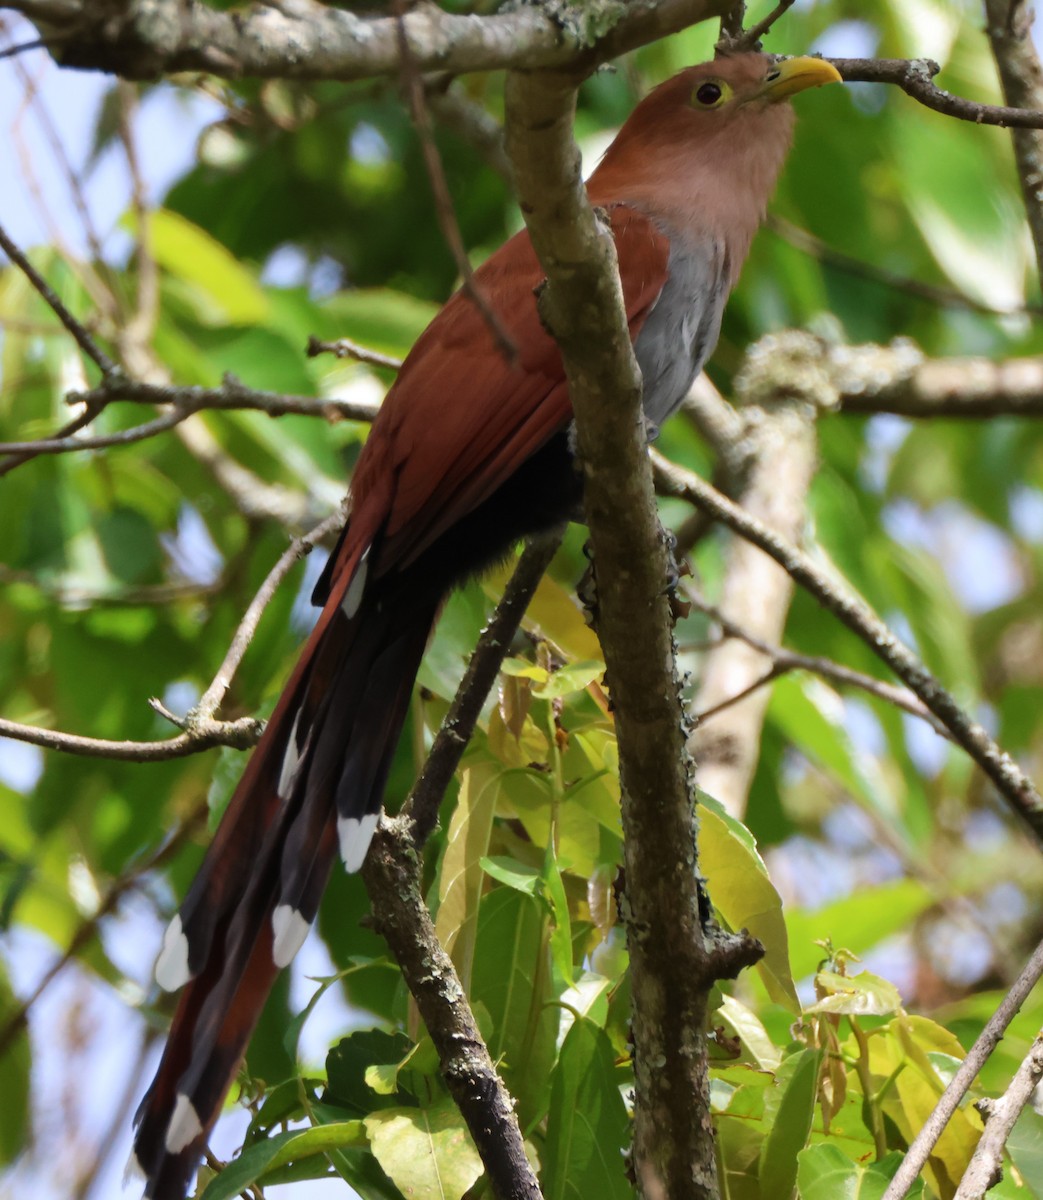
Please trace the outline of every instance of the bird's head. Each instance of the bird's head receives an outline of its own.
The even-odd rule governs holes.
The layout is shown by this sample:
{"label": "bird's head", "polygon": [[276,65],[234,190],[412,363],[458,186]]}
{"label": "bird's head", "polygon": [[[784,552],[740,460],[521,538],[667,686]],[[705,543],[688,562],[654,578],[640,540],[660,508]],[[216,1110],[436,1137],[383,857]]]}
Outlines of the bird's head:
{"label": "bird's head", "polygon": [[757,53],[740,53],[688,68],[656,88],[633,110],[588,184],[593,203],[627,202],[650,213],[679,234],[715,235],[726,239],[735,262],[740,262],[761,219],[790,145],[794,118],[789,99],[798,92],[842,79],[832,64],[816,58],[800,57],[779,61]]}

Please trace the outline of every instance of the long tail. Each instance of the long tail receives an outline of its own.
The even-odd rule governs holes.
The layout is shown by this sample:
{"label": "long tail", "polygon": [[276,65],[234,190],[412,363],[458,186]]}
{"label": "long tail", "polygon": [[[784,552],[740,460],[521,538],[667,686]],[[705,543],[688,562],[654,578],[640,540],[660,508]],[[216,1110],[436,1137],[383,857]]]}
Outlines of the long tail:
{"label": "long tail", "polygon": [[138,1109],[133,1163],[147,1177],[146,1195],[154,1200],[182,1200],[276,975],[295,956],[313,922],[338,847],[349,871],[360,868],[378,819],[387,772],[407,711],[412,687],[437,609],[438,597],[419,597],[407,588],[365,587],[365,558],[360,556],[339,576],[351,582],[334,589],[261,740],[247,766],[190,891],[166,933],[155,974],[166,990],[183,989],[158,1072]]}

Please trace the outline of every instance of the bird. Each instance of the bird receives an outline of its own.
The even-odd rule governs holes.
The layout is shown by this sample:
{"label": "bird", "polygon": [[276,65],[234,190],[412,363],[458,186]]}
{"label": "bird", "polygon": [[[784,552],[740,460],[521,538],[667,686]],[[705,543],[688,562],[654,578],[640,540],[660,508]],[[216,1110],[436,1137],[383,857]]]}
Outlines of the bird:
{"label": "bird", "polygon": [[[157,1073],[138,1109],[132,1165],[144,1175],[149,1200],[182,1200],[272,984],[306,939],[336,856],[350,873],[361,867],[381,813],[383,790],[424,650],[440,608],[451,587],[503,557],[520,538],[558,524],[577,510],[583,492],[570,434],[572,412],[561,354],[540,319],[534,294],[544,276],[527,233],[522,229],[476,270],[475,283],[516,350],[508,356],[471,294],[457,291],[412,346],[373,423],[350,483],[350,516],[312,596],[321,611],[179,910],[166,931],[154,974],[161,989],[181,992]],[[794,114],[788,99],[802,90],[841,80],[833,65],[814,56],[783,59],[744,51],[688,68],[655,88],[634,108],[587,182],[589,201],[604,211],[614,237],[628,325],[641,373],[646,424],[654,431],[675,411],[717,342],[724,305],[763,217],[792,140]]]}

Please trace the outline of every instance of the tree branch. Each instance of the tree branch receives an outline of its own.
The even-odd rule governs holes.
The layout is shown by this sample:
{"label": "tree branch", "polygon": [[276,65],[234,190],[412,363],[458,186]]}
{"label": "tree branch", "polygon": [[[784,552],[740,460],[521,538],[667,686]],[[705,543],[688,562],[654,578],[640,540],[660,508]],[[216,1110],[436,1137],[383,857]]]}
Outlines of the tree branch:
{"label": "tree branch", "polygon": [[[190,0],[179,3],[135,0],[0,0],[0,8],[19,12],[35,23],[60,65],[100,70],[132,79],[149,79],[180,71],[200,71],[226,78],[249,77],[345,81],[399,74],[402,64],[397,17],[366,17],[310,0],[274,5],[252,4],[224,11]],[[417,70],[457,73],[512,67],[532,68],[582,64],[585,69],[715,15],[727,8],[727,0],[618,0],[588,18],[581,9],[558,3],[533,4],[488,16],[446,13],[429,2],[416,5],[403,18],[405,36]]]}
{"label": "tree branch", "polygon": [[514,633],[561,540],[559,531],[529,541],[488,624],[484,629],[422,771],[398,817],[382,821],[362,870],[377,928],[389,944],[439,1054],[441,1072],[471,1132],[495,1193],[502,1200],[540,1200],[540,1189],[527,1159],[512,1101],[492,1063],[452,961],[439,942],[420,889],[420,857],[424,843],[436,824],[440,802],[471,736]]}
{"label": "tree branch", "polygon": [[669,583],[672,564],[655,506],[641,403],[641,382],[626,325],[613,240],[588,205],[572,130],[576,82],[570,77],[511,73],[506,84],[507,148],[514,165],[520,204],[548,281],[540,297],[540,312],[562,350],[576,422],[576,439],[598,588],[598,622],[614,706],[619,750],[626,881],[626,917],[634,1011],[632,1031],[635,1080],[634,1173],[644,1194],[696,1199],[718,1194],[714,1143],[709,1121],[705,1025],[708,994],[715,978],[731,975],[760,956],[760,945],[747,938],[722,938],[706,925],[698,880],[691,766],[686,747],[686,723],[674,661]]}
{"label": "tree branch", "polygon": [[979,766],[1015,812],[1025,822],[1038,841],[1043,842],[1043,801],[1031,780],[977,722],[973,721],[925,666],[839,578],[828,576],[810,557],[745,512],[698,476],[659,459],[664,478],[671,480],[675,495],[682,496],[751,542],[779,563],[793,578],[860,638],[898,675],[948,729],[954,739]]}
{"label": "tree branch", "polygon": [[[1008,104],[1018,110],[1043,110],[1043,73],[1030,30],[1035,11],[1020,0],[985,0],[986,30],[998,69],[1004,96]],[[1043,279],[1043,205],[1040,195],[1043,184],[1043,134],[1037,129],[1014,128],[1011,134],[1022,195],[1035,252],[1038,276]]]}
{"label": "tree branch", "polygon": [[441,947],[421,891],[419,858],[408,822],[398,818],[381,822],[361,871],[370,899],[376,929],[388,942],[439,1056],[442,1076],[470,1130],[497,1200],[542,1200],[542,1193],[527,1157],[512,1100],[495,1069],[449,955]]}
{"label": "tree branch", "polygon": [[986,1126],[953,1200],[978,1200],[1001,1180],[1003,1174],[1001,1166],[1003,1151],[1012,1130],[1022,1111],[1031,1100],[1037,1086],[1043,1078],[1043,1034],[1039,1034],[1017,1071],[1004,1095],[996,1100],[982,1099],[975,1105],[986,1119]]}
{"label": "tree branch", "polygon": [[728,617],[716,606],[708,602],[693,588],[685,587],[685,597],[698,609],[719,625],[725,638],[743,640],[771,662],[770,669],[743,691],[719,702],[713,708],[697,711],[694,718],[698,724],[708,720],[755,689],[762,687],[788,672],[803,671],[818,675],[837,685],[852,687],[865,692],[926,722],[940,736],[952,741],[951,733],[910,690],[898,687],[823,657],[806,655],[767,642]]}
{"label": "tree branch", "polygon": [[1011,1022],[1043,973],[1043,943],[1039,943],[1023,971],[997,1010],[989,1020],[940,1098],[935,1108],[910,1145],[903,1161],[884,1194],[881,1200],[902,1200],[919,1176],[944,1129]]}
{"label": "tree branch", "polygon": [[118,367],[101,348],[83,325],[71,313],[53,290],[0,225],[0,247],[8,257],[23,273],[72,336],[83,352],[98,368],[106,378],[118,373]]}
{"label": "tree branch", "polygon": [[889,413],[918,418],[942,417],[985,418],[1008,415],[1032,417],[1043,416],[1043,357],[1029,357],[998,362],[983,358],[927,359],[914,343],[902,337],[885,346],[867,344],[854,346],[834,345],[805,334],[768,335],[748,351],[750,359],[767,364],[769,377],[771,360],[784,352],[790,339],[797,338],[806,346],[806,353],[814,358],[823,388],[832,393],[829,407],[848,413]]}
{"label": "tree branch", "polygon": [[246,750],[255,745],[263,729],[263,723],[253,718],[225,721],[215,720],[215,715],[254,635],[263,612],[292,567],[324,538],[342,527],[345,517],[339,509],[314,527],[308,534],[295,540],[273,566],[242,618],[227,652],[210,685],[193,710],[183,719],[170,714],[156,699],[150,702],[154,709],[182,729],[181,735],[171,739],[143,742],[96,739],[24,725],[0,718],[0,735],[73,755],[145,762],[163,761],[194,754],[220,744]]}
{"label": "tree branch", "polygon": [[474,730],[486,699],[494,683],[513,636],[561,541],[561,530],[531,538],[526,546],[491,618],[480,636],[451,706],[442,723],[423,768],[399,815],[411,823],[413,844],[418,853],[435,827],[442,798]]}
{"label": "tree branch", "polygon": [[975,123],[1004,127],[1043,128],[1043,111],[1030,111],[1017,107],[982,104],[957,96],[936,86],[932,79],[942,70],[938,63],[929,59],[829,59],[847,82],[891,83],[925,106],[944,115]]}

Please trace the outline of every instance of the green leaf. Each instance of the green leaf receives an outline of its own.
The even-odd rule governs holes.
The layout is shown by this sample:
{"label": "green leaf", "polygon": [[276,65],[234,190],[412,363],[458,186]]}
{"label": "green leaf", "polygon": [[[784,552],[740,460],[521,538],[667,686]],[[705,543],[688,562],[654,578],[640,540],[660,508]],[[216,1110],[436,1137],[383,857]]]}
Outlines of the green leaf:
{"label": "green leaf", "polygon": [[483,871],[501,884],[535,898],[539,894],[541,885],[541,874],[536,868],[525,865],[505,856],[495,856],[493,857],[483,857],[480,861]]}
{"label": "green leaf", "polygon": [[366,1145],[366,1133],[362,1121],[353,1120],[325,1125],[319,1125],[303,1131],[293,1131],[268,1138],[248,1148],[213,1179],[203,1193],[201,1200],[230,1200],[262,1179],[265,1174],[302,1159],[339,1150],[360,1148]]}
{"label": "green leaf", "polygon": [[812,1128],[822,1052],[817,1049],[804,1049],[784,1064],[788,1077],[772,1126],[763,1143],[760,1154],[759,1173],[762,1200],[792,1200],[797,1177],[798,1154],[805,1146]]}
{"label": "green leaf", "polygon": [[780,896],[769,878],[749,831],[726,812],[713,798],[701,792],[699,815],[699,864],[706,878],[710,897],[724,921],[734,930],[747,929],[764,944],[766,954],[756,966],[771,997],[794,1013],[801,1011],[789,966],[788,940]]}
{"label": "green leaf", "polygon": [[482,1175],[484,1168],[463,1119],[452,1100],[446,1099],[426,1109],[386,1109],[366,1117],[364,1123],[374,1155],[383,1169],[405,1195],[413,1200],[459,1200]]}
{"label": "green leaf", "polygon": [[555,986],[559,992],[572,986],[574,980],[572,934],[568,903],[554,851],[553,840],[547,845],[542,876],[544,893],[550,904],[552,915],[552,927],[550,937],[551,956],[555,972]]}
{"label": "green leaf", "polygon": [[606,1033],[586,1019],[575,1021],[566,1036],[552,1076],[551,1095],[543,1157],[542,1182],[545,1200],[586,1200],[590,1197],[608,1200],[630,1200],[633,1193],[623,1171],[623,1152],[629,1140],[629,1123],[615,1075],[613,1051]]}
{"label": "green leaf", "polygon": [[766,1071],[774,1071],[779,1067],[781,1060],[781,1051],[772,1040],[763,1024],[752,1010],[733,996],[724,995],[714,1021],[721,1019],[731,1028],[757,1066]]}
{"label": "green leaf", "polygon": [[150,250],[158,263],[168,274],[189,287],[199,303],[199,318],[215,325],[246,325],[263,321],[268,311],[268,303],[264,291],[250,272],[223,245],[202,229],[174,211],[160,209],[149,214]]}
{"label": "green leaf", "polygon": [[466,994],[470,991],[471,968],[483,879],[483,856],[487,853],[494,819],[500,769],[496,764],[481,761],[462,770],[458,799],[448,829],[438,882],[438,908],[435,921],[435,930],[440,943],[453,959]]}
{"label": "green leaf", "polygon": [[485,897],[481,907],[472,981],[471,1004],[484,1006],[490,1017],[489,1051],[495,1061],[502,1061],[503,1076],[518,1105],[524,1125],[541,1112],[546,1100],[558,1024],[557,1011],[549,1006],[553,996],[545,904],[521,892],[501,887]]}
{"label": "green leaf", "polygon": [[[827,1142],[823,1142],[800,1151],[797,1181],[800,1200],[879,1200],[904,1157],[896,1151],[880,1161],[865,1164],[852,1161],[837,1147]],[[919,1179],[906,1195],[915,1198],[923,1195],[923,1182]]]}
{"label": "green leaf", "polygon": [[[396,1102],[385,1094],[378,1093],[369,1086],[367,1072],[375,1064],[400,1064],[414,1045],[403,1033],[390,1033],[377,1029],[356,1031],[333,1046],[327,1055],[326,1066],[328,1083],[325,1100],[360,1116],[368,1114],[375,1108],[390,1106]],[[401,1105],[406,1096],[398,1094],[397,1103]]]}
{"label": "green leaf", "polygon": [[829,971],[821,971],[815,977],[816,989],[827,993],[822,999],[805,1009],[806,1013],[829,1013],[853,1016],[880,1016],[893,1014],[901,1010],[901,997],[895,985],[868,971],[864,971],[854,976],[845,976]]}
{"label": "green leaf", "polygon": [[1035,1197],[1043,1196],[1043,1117],[1030,1105],[1023,1109],[1007,1141],[1006,1148],[1018,1172]]}

